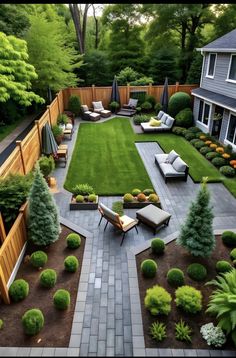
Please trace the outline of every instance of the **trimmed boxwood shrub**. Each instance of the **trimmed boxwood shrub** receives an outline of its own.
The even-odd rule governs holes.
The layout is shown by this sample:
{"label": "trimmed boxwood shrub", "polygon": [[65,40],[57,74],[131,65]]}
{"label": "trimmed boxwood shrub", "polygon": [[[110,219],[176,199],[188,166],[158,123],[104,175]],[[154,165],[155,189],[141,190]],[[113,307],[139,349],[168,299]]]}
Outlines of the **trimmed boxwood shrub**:
{"label": "trimmed boxwood shrub", "polygon": [[198,141],[194,143],[194,147],[199,150],[201,149],[199,148],[203,148],[201,147],[205,146],[205,142],[201,140],[198,140]]}
{"label": "trimmed boxwood shrub", "polygon": [[201,264],[197,263],[192,263],[194,264],[190,264],[187,269],[187,272],[190,278],[196,281],[202,281],[206,278],[207,274],[207,271],[205,267]]}
{"label": "trimmed boxwood shrub", "polygon": [[82,195],[77,195],[76,198],[76,202],[80,203],[84,202],[84,196]]}
{"label": "trimmed boxwood shrub", "polygon": [[132,194],[128,193],[126,193],[123,198],[124,202],[128,202],[126,203],[131,202],[134,200],[134,199]]}
{"label": "trimmed boxwood shrub", "polygon": [[132,195],[135,196],[136,196],[141,193],[141,190],[136,188],[137,189],[133,189],[132,191]]}
{"label": "trimmed boxwood shrub", "polygon": [[184,132],[185,134],[186,129],[182,127],[174,126],[172,128],[172,132],[177,135],[182,135],[183,137]]}
{"label": "trimmed boxwood shrub", "polygon": [[144,189],[143,192],[143,193],[145,196],[149,196],[149,195],[154,193],[154,190],[152,189],[146,188],[148,189]]}
{"label": "trimmed boxwood shrub", "polygon": [[40,275],[40,283],[43,287],[50,288],[54,287],[56,283],[57,279],[57,274],[55,270],[51,269],[45,269],[47,270],[43,270]]}
{"label": "trimmed boxwood shrub", "polygon": [[185,139],[189,141],[196,138],[196,137],[195,133],[194,133],[187,131],[186,132],[184,135]]}
{"label": "trimmed boxwood shrub", "polygon": [[44,251],[40,251],[40,250],[32,253],[30,257],[30,261],[31,265],[37,268],[39,268],[43,267],[46,263],[48,259],[47,255]]}
{"label": "trimmed boxwood shrub", "polygon": [[3,328],[4,324],[3,320],[1,318],[0,320],[0,330]]}
{"label": "trimmed boxwood shrub", "polygon": [[157,203],[159,200],[159,199],[158,195],[153,193],[154,194],[150,194],[148,197],[148,200],[151,202]]}
{"label": "trimmed boxwood shrub", "polygon": [[42,311],[36,308],[34,308],[25,312],[23,316],[22,317],[22,323],[24,331],[27,335],[31,335],[32,336],[37,334],[40,332],[44,325],[44,317]]}
{"label": "trimmed boxwood shrub", "polygon": [[236,248],[234,248],[230,253],[230,257],[233,261],[234,260],[236,259]]}
{"label": "trimmed boxwood shrub", "polygon": [[190,142],[192,145],[193,145],[200,140],[197,138],[193,138],[195,139],[191,139]]}
{"label": "trimmed boxwood shrub", "polygon": [[168,314],[171,310],[171,303],[172,299],[170,294],[162,287],[157,285],[156,285],[151,288],[147,289],[144,301],[145,307],[149,310],[151,314],[155,316],[161,314],[163,314],[168,315]]}
{"label": "trimmed boxwood shrub", "polygon": [[214,152],[210,152],[205,155],[206,158],[211,161],[212,160],[215,158],[220,157],[219,153],[212,151]]}
{"label": "trimmed boxwood shrub", "polygon": [[225,231],[223,232],[221,237],[224,244],[229,247],[236,247],[236,233],[235,233],[231,231]]}
{"label": "trimmed boxwood shrub", "polygon": [[141,109],[145,111],[148,111],[152,109],[152,104],[150,102],[146,101],[141,104]]}
{"label": "trimmed boxwood shrub", "polygon": [[191,286],[186,285],[178,288],[175,292],[176,300],[175,298],[176,305],[182,309],[187,313],[194,314],[202,310],[202,295],[200,290],[198,290]]}
{"label": "trimmed boxwood shrub", "polygon": [[231,271],[232,267],[230,263],[229,262],[224,260],[221,260],[217,262],[216,265],[216,271],[219,273],[223,273]]}
{"label": "trimmed boxwood shrub", "polygon": [[55,307],[60,310],[64,310],[68,308],[70,304],[70,295],[69,291],[68,291],[64,289],[60,289],[56,291],[53,297],[53,302]]}
{"label": "trimmed boxwood shrub", "polygon": [[75,256],[71,255],[72,256],[67,256],[64,261],[64,266],[66,271],[71,272],[76,272],[77,268],[78,270],[79,263],[78,259]]}
{"label": "trimmed boxwood shrub", "polygon": [[200,153],[205,156],[207,153],[212,152],[213,152],[213,149],[207,146],[203,146],[200,150]]}
{"label": "trimmed boxwood shrub", "polygon": [[194,133],[200,133],[201,132],[202,134],[202,130],[199,128],[194,126],[189,128],[188,129],[188,130]]}
{"label": "trimmed boxwood shrub", "polygon": [[169,270],[167,274],[167,279],[168,283],[172,286],[177,287],[184,285],[184,275],[183,271],[177,268],[173,268]]}
{"label": "trimmed boxwood shrub", "polygon": [[88,202],[96,202],[97,198],[98,197],[94,194],[90,194],[88,197]]}
{"label": "trimmed boxwood shrub", "polygon": [[137,195],[137,200],[140,202],[145,202],[146,200],[146,196],[142,193],[141,193]]}
{"label": "trimmed boxwood shrub", "polygon": [[157,265],[155,261],[151,259],[145,259],[141,264],[141,270],[144,276],[148,278],[152,278],[156,275],[157,269]]}
{"label": "trimmed boxwood shrub", "polygon": [[29,286],[28,282],[23,279],[17,279],[10,285],[9,290],[9,295],[13,302],[18,302],[22,300],[28,296],[29,292]]}
{"label": "trimmed boxwood shrub", "polygon": [[191,108],[185,108],[178,112],[179,113],[175,116],[175,120],[176,126],[185,127],[183,128],[188,128],[192,126],[193,120],[193,114]]}
{"label": "trimmed boxwood shrub", "polygon": [[81,108],[81,104],[80,97],[76,95],[71,95],[68,102],[68,110],[72,112],[77,116],[80,114]]}
{"label": "trimmed boxwood shrub", "polygon": [[228,165],[224,165],[226,166],[222,166],[220,169],[220,172],[227,177],[234,177],[235,175],[235,169]]}
{"label": "trimmed boxwood shrub", "polygon": [[225,165],[226,164],[226,160],[224,158],[220,157],[215,157],[217,158],[213,158],[211,162],[213,162],[211,163],[217,167],[221,167]]}
{"label": "trimmed boxwood shrub", "polygon": [[139,125],[141,124],[139,123],[148,122],[149,122],[150,119],[149,116],[145,115],[135,115],[133,118],[133,120],[134,124]]}
{"label": "trimmed boxwood shrub", "polygon": [[158,254],[163,254],[165,250],[165,245],[164,241],[159,238],[154,238],[151,242],[151,248],[153,253]]}
{"label": "trimmed boxwood shrub", "polygon": [[73,233],[69,233],[71,234],[67,235],[66,239],[67,247],[71,249],[75,249],[79,247],[80,247],[81,243],[81,238],[79,234]]}
{"label": "trimmed boxwood shrub", "polygon": [[170,97],[168,105],[168,113],[173,117],[174,117],[182,110],[187,108],[191,108],[191,96],[184,92],[176,92]]}

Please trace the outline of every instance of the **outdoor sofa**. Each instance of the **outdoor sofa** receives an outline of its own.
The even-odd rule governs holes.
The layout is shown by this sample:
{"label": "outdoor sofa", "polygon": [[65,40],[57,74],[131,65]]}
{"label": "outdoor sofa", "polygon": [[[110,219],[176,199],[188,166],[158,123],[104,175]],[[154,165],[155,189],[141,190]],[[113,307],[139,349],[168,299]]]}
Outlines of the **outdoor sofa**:
{"label": "outdoor sofa", "polygon": [[156,117],[152,118],[151,118],[149,122],[143,122],[142,121],[141,126],[144,132],[153,132],[170,131],[174,123],[175,119],[170,116],[166,113],[162,111],[159,111],[158,115]]}
{"label": "outdoor sofa", "polygon": [[184,179],[186,182],[188,176],[189,168],[188,166],[173,149],[169,154],[156,154],[155,157],[155,162],[164,178],[166,183],[168,179],[172,178],[177,179]]}

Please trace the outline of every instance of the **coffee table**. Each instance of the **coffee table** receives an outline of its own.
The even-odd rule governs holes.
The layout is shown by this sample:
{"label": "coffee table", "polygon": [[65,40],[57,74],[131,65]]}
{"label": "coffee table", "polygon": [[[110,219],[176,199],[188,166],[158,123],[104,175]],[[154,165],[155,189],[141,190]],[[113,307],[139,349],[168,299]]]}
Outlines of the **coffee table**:
{"label": "coffee table", "polygon": [[171,214],[157,207],[152,204],[149,205],[141,209],[136,212],[136,216],[138,220],[138,226],[140,222],[141,222],[153,228],[155,236],[157,228],[163,225],[164,225],[168,226],[170,218],[171,218]]}

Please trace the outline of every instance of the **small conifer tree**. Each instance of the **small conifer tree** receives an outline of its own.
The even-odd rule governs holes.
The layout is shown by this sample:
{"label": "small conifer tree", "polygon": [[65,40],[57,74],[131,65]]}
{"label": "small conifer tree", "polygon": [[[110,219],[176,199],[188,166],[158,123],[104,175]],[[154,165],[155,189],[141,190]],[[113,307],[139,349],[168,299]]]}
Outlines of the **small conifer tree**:
{"label": "small conifer tree", "polygon": [[59,221],[59,217],[55,201],[43,176],[40,170],[38,162],[37,163],[35,169],[34,181],[29,195],[29,206],[28,225],[28,229],[29,239],[33,241],[35,245],[46,246],[54,242],[58,239],[61,230]]}
{"label": "small conifer tree", "polygon": [[206,185],[207,181],[207,177],[205,177],[202,182],[201,187],[199,191],[195,200],[191,203],[190,207],[185,223],[182,225],[179,237],[178,237],[176,242],[180,245],[187,249],[191,254],[195,256],[206,257],[210,256],[215,247],[215,237],[213,233],[213,226],[212,228],[213,216],[212,208],[210,205],[210,194]]}

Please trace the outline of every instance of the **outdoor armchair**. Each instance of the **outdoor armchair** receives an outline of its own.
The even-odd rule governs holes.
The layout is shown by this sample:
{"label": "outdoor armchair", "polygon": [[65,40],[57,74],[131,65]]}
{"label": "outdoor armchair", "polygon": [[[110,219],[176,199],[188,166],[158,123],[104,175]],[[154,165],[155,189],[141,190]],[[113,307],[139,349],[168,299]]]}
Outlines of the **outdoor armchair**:
{"label": "outdoor armchair", "polygon": [[94,110],[94,112],[98,113],[103,117],[105,118],[110,116],[111,115],[111,111],[109,110],[104,109],[102,102],[103,101],[96,101],[98,102],[93,101],[92,103]]}

